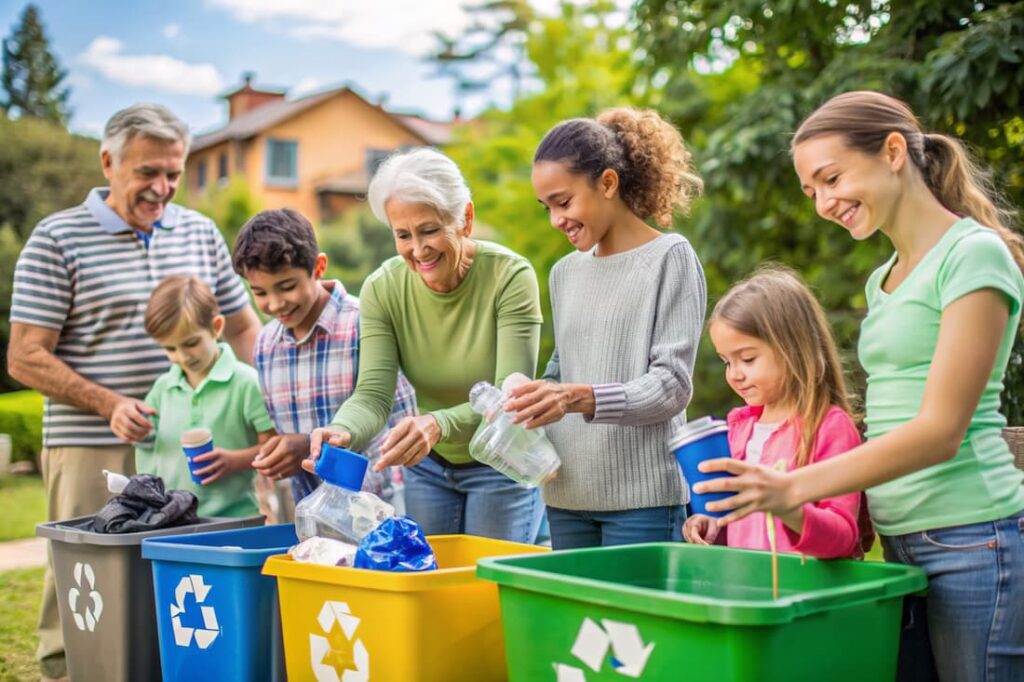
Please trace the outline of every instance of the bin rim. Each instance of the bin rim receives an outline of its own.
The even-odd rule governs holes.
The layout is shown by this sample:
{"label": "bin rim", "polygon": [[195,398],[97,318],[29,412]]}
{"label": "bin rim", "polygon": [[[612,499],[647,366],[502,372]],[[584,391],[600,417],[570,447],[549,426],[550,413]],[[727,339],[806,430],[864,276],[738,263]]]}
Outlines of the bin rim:
{"label": "bin rim", "polygon": [[[927,586],[924,570],[914,566],[890,563],[871,563],[881,575],[876,579],[782,596],[776,601],[752,600],[730,600],[687,594],[554,573],[531,567],[530,563],[541,563],[551,557],[571,552],[583,558],[595,552],[627,552],[650,547],[688,547],[687,551],[726,551],[764,556],[764,551],[673,543],[647,543],[625,546],[569,550],[538,556],[498,557],[482,559],[478,562],[477,575],[498,585],[612,608],[694,622],[728,625],[775,625],[791,622],[799,618],[836,608],[843,608],[919,592]],[[778,556],[780,562],[799,564],[801,557],[787,554]],[[825,560],[806,557],[807,562],[846,562],[855,560]]]}
{"label": "bin rim", "polygon": [[[294,561],[288,553],[268,557],[264,565],[262,574],[334,586],[349,587],[389,592],[402,592],[406,593],[428,591],[470,584],[477,579],[476,564],[418,572],[394,572],[348,567],[328,566]],[[430,544],[437,542],[478,541],[493,545],[505,546],[510,552],[507,557],[522,557],[550,551],[545,547],[489,538],[458,534],[426,536]]]}
{"label": "bin rim", "polygon": [[80,527],[74,527],[91,521],[96,515],[92,514],[59,521],[39,523],[36,527],[36,536],[67,544],[83,544],[105,546],[129,546],[140,545],[144,539],[151,537],[192,534],[202,532],[213,525],[219,530],[235,529],[262,525],[266,518],[261,515],[245,517],[199,517],[200,523],[183,525],[133,533],[111,534],[100,533]]}
{"label": "bin rim", "polygon": [[[142,558],[167,562],[238,567],[261,567],[268,557],[285,552],[298,541],[294,536],[294,524],[272,524],[260,526],[238,528],[145,538],[142,543]],[[286,533],[288,528],[292,531],[291,539],[285,543],[279,542],[264,547],[226,546],[240,544],[231,540],[244,541],[244,536],[271,533]],[[223,539],[225,544],[194,544],[196,539],[217,541]]]}

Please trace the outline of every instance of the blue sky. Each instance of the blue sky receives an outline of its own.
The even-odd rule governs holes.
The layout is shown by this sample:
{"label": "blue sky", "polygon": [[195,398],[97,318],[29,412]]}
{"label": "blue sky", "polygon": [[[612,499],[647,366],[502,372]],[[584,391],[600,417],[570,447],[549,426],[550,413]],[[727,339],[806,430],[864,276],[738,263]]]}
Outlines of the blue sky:
{"label": "blue sky", "polygon": [[[74,131],[98,136],[111,113],[136,101],[155,101],[169,106],[197,132],[212,130],[226,122],[226,105],[216,96],[240,84],[243,71],[256,72],[255,84],[289,89],[292,96],[349,82],[372,101],[386,96],[389,108],[447,118],[455,105],[449,80],[429,77],[435,68],[420,57],[434,44],[430,31],[439,30],[454,35],[470,21],[461,7],[465,0],[179,0],[175,2],[136,1],[36,0],[51,47],[68,72],[73,114],[69,125]],[[0,32],[7,37],[27,2],[23,0],[0,0]],[[472,114],[490,101],[502,102],[502,92],[492,92],[464,102],[465,113]]]}

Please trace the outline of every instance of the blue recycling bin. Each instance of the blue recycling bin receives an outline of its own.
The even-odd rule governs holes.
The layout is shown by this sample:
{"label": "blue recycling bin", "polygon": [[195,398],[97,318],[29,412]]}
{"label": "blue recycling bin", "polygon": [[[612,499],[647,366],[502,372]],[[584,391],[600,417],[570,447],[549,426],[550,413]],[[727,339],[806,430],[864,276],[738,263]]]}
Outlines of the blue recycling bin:
{"label": "blue recycling bin", "polygon": [[232,680],[259,682],[282,682],[286,679],[282,644],[276,579],[260,574],[266,557],[285,552],[298,541],[293,524],[288,524],[221,532],[155,538],[143,541],[142,556],[151,560],[162,675],[164,680],[186,680],[190,682]]}

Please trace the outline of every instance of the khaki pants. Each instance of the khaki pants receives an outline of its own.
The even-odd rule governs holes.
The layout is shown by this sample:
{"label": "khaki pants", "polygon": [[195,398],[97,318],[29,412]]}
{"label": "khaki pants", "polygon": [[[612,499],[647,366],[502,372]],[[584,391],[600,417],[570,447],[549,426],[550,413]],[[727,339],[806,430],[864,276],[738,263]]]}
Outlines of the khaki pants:
{"label": "khaki pants", "polygon": [[[42,473],[48,500],[48,521],[57,521],[97,513],[112,495],[107,490],[103,469],[130,475],[135,473],[134,447],[129,445],[97,447],[66,447],[44,448],[41,457]],[[39,641],[37,656],[42,676],[58,678],[67,674],[51,552],[44,579],[43,596],[38,629]]]}

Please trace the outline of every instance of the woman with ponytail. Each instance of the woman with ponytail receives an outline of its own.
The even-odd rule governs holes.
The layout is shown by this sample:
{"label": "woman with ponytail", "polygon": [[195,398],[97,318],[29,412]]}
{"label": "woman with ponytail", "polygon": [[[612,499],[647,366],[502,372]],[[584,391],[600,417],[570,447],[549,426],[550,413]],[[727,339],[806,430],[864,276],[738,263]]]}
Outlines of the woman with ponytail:
{"label": "woman with ponytail", "polygon": [[688,240],[676,233],[663,233],[648,223],[670,227],[675,209],[685,210],[702,186],[678,131],[654,112],[613,108],[595,118],[566,120],[548,132],[535,153],[532,179],[537,198],[550,215],[552,227],[564,233],[576,250],[558,262],[551,271],[550,284],[556,348],[542,379],[514,389],[508,408],[527,429],[550,423],[547,432],[564,462],[557,478],[543,486],[554,549],[681,539],[685,496],[678,467],[665,445],[673,424],[681,420],[692,393],[692,372],[707,303],[703,270]]}
{"label": "woman with ponytail", "polygon": [[1018,329],[1024,292],[1022,237],[1012,229],[1013,215],[999,204],[988,177],[956,138],[925,132],[905,103],[876,92],[850,92],[831,99],[803,122],[792,141],[795,168],[803,188],[821,217],[840,225],[859,241],[881,231],[892,243],[896,253],[869,277],[866,289],[868,308],[859,339],[859,358],[867,374],[866,413],[867,443],[845,454],[783,474],[731,459],[706,463],[707,471],[728,470],[738,477],[698,484],[697,491],[737,491],[711,508],[732,511],[721,520],[726,524],[758,510],[782,514],[807,502],[866,489],[872,520],[881,537],[887,560],[920,566],[930,578],[927,596],[906,599],[898,679],[1024,681],[1024,493],[1021,474],[1000,434],[1007,421],[999,412],[1004,373]]}

